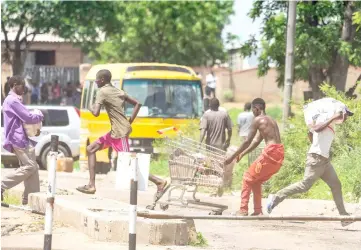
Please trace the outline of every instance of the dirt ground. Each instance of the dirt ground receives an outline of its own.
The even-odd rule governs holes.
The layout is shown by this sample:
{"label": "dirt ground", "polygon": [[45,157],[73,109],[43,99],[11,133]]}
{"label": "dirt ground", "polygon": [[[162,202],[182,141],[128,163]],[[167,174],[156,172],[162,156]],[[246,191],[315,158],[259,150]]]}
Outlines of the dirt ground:
{"label": "dirt ground", "polygon": [[[148,245],[138,246],[138,249],[165,249],[169,250],[186,249],[213,249],[224,250],[228,249],[289,250],[307,249],[328,250],[361,250],[361,222],[357,222],[347,227],[342,227],[339,222],[302,222],[298,221],[288,222],[262,221],[221,221],[195,220],[197,231],[206,239],[208,244],[201,247],[187,246],[154,246]],[[35,241],[35,234],[37,242],[40,238],[40,245],[43,239],[43,217],[12,209],[2,208],[1,222],[2,226],[2,244],[10,244],[10,241]],[[292,214],[305,215],[337,215],[333,201],[311,200],[287,200],[274,210],[274,215],[288,215]],[[77,235],[77,249],[89,249],[89,246],[98,246],[93,249],[124,249],[116,247],[122,246],[126,250],[126,244],[106,242],[98,243],[84,236],[81,232],[77,232],[65,225],[55,223],[54,232],[60,232],[61,239],[69,239]],[[98,190],[95,196],[129,202],[129,191],[114,191],[114,181],[114,173],[107,176],[98,176]],[[224,212],[225,216],[237,210],[240,202],[239,193],[227,194],[220,198],[210,198],[208,194],[199,194],[198,196],[201,200],[215,202],[228,205],[229,209]],[[57,187],[66,188],[73,191],[76,186],[86,183],[87,173],[78,174],[58,175]],[[171,206],[167,212],[181,214],[207,214],[207,211],[182,208]],[[138,203],[140,207],[150,204],[154,189],[152,186],[148,192],[139,192]],[[348,212],[354,213],[360,205],[356,204],[346,204]],[[41,174],[41,179],[46,179],[46,172]],[[64,245],[63,249],[75,249]]]}

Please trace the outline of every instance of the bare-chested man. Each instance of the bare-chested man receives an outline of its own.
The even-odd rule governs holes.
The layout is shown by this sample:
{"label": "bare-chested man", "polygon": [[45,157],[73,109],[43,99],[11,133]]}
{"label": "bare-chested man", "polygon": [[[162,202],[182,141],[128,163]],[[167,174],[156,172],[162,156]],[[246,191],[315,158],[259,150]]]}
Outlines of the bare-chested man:
{"label": "bare-chested man", "polygon": [[254,213],[251,215],[262,215],[262,184],[280,170],[284,159],[284,148],[281,142],[279,129],[277,123],[270,117],[265,114],[265,104],[264,100],[260,98],[257,98],[252,101],[252,111],[255,117],[252,124],[247,138],[236,152],[225,161],[225,164],[230,164],[235,158],[238,161],[245,155],[252,151],[260,144],[262,140],[265,140],[266,146],[260,156],[251,165],[243,177],[243,181],[241,197],[241,204],[240,211],[236,213],[247,217],[248,213],[248,205],[251,192],[253,192],[254,200]]}

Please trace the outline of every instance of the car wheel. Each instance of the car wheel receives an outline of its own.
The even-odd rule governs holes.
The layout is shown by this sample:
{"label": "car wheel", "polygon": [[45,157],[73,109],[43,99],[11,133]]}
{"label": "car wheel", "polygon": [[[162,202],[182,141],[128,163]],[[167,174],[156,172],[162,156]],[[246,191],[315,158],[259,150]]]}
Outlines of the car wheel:
{"label": "car wheel", "polygon": [[[49,144],[46,148],[44,148],[41,154],[40,159],[40,168],[43,169],[47,169],[47,157],[51,149]],[[71,157],[71,153],[67,150],[67,148],[62,145],[58,145],[58,152],[63,154],[65,158],[66,157]]]}

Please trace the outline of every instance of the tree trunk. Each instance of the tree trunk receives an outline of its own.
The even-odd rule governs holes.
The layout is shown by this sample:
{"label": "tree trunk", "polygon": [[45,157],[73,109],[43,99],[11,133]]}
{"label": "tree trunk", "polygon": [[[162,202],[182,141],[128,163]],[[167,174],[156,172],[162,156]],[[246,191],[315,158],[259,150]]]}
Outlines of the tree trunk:
{"label": "tree trunk", "polygon": [[325,80],[325,76],[321,67],[315,66],[311,66],[309,69],[309,85],[311,86],[314,100],[320,99],[323,95],[321,91],[320,90],[320,86]]}
{"label": "tree trunk", "polygon": [[[333,63],[327,72],[328,76],[328,80],[330,84],[335,86],[337,90],[341,91],[345,91],[345,87],[347,78],[348,70],[350,64],[348,58],[345,56],[340,54],[339,51],[336,51]],[[352,23],[352,17],[354,10],[354,5],[353,1],[349,1],[344,5],[346,5],[344,15],[344,22],[342,30],[341,40],[349,43],[353,40],[356,32],[355,27]]]}
{"label": "tree trunk", "polygon": [[13,53],[12,63],[12,67],[13,75],[22,75],[24,67],[24,58],[22,57],[21,50],[21,46],[19,42],[15,42],[15,49]]}

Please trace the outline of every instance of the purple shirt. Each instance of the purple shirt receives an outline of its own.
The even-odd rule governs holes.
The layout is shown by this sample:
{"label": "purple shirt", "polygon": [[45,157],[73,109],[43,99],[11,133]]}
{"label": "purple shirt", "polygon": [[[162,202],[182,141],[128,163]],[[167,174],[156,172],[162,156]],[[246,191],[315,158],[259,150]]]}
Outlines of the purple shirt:
{"label": "purple shirt", "polygon": [[13,146],[19,148],[26,148],[31,142],[34,146],[36,143],[28,138],[23,127],[23,123],[30,124],[35,124],[41,122],[43,119],[43,115],[34,114],[30,113],[21,101],[20,97],[11,90],[8,95],[4,100],[2,112],[3,112],[4,124],[5,138],[3,148],[10,152],[13,152]]}

